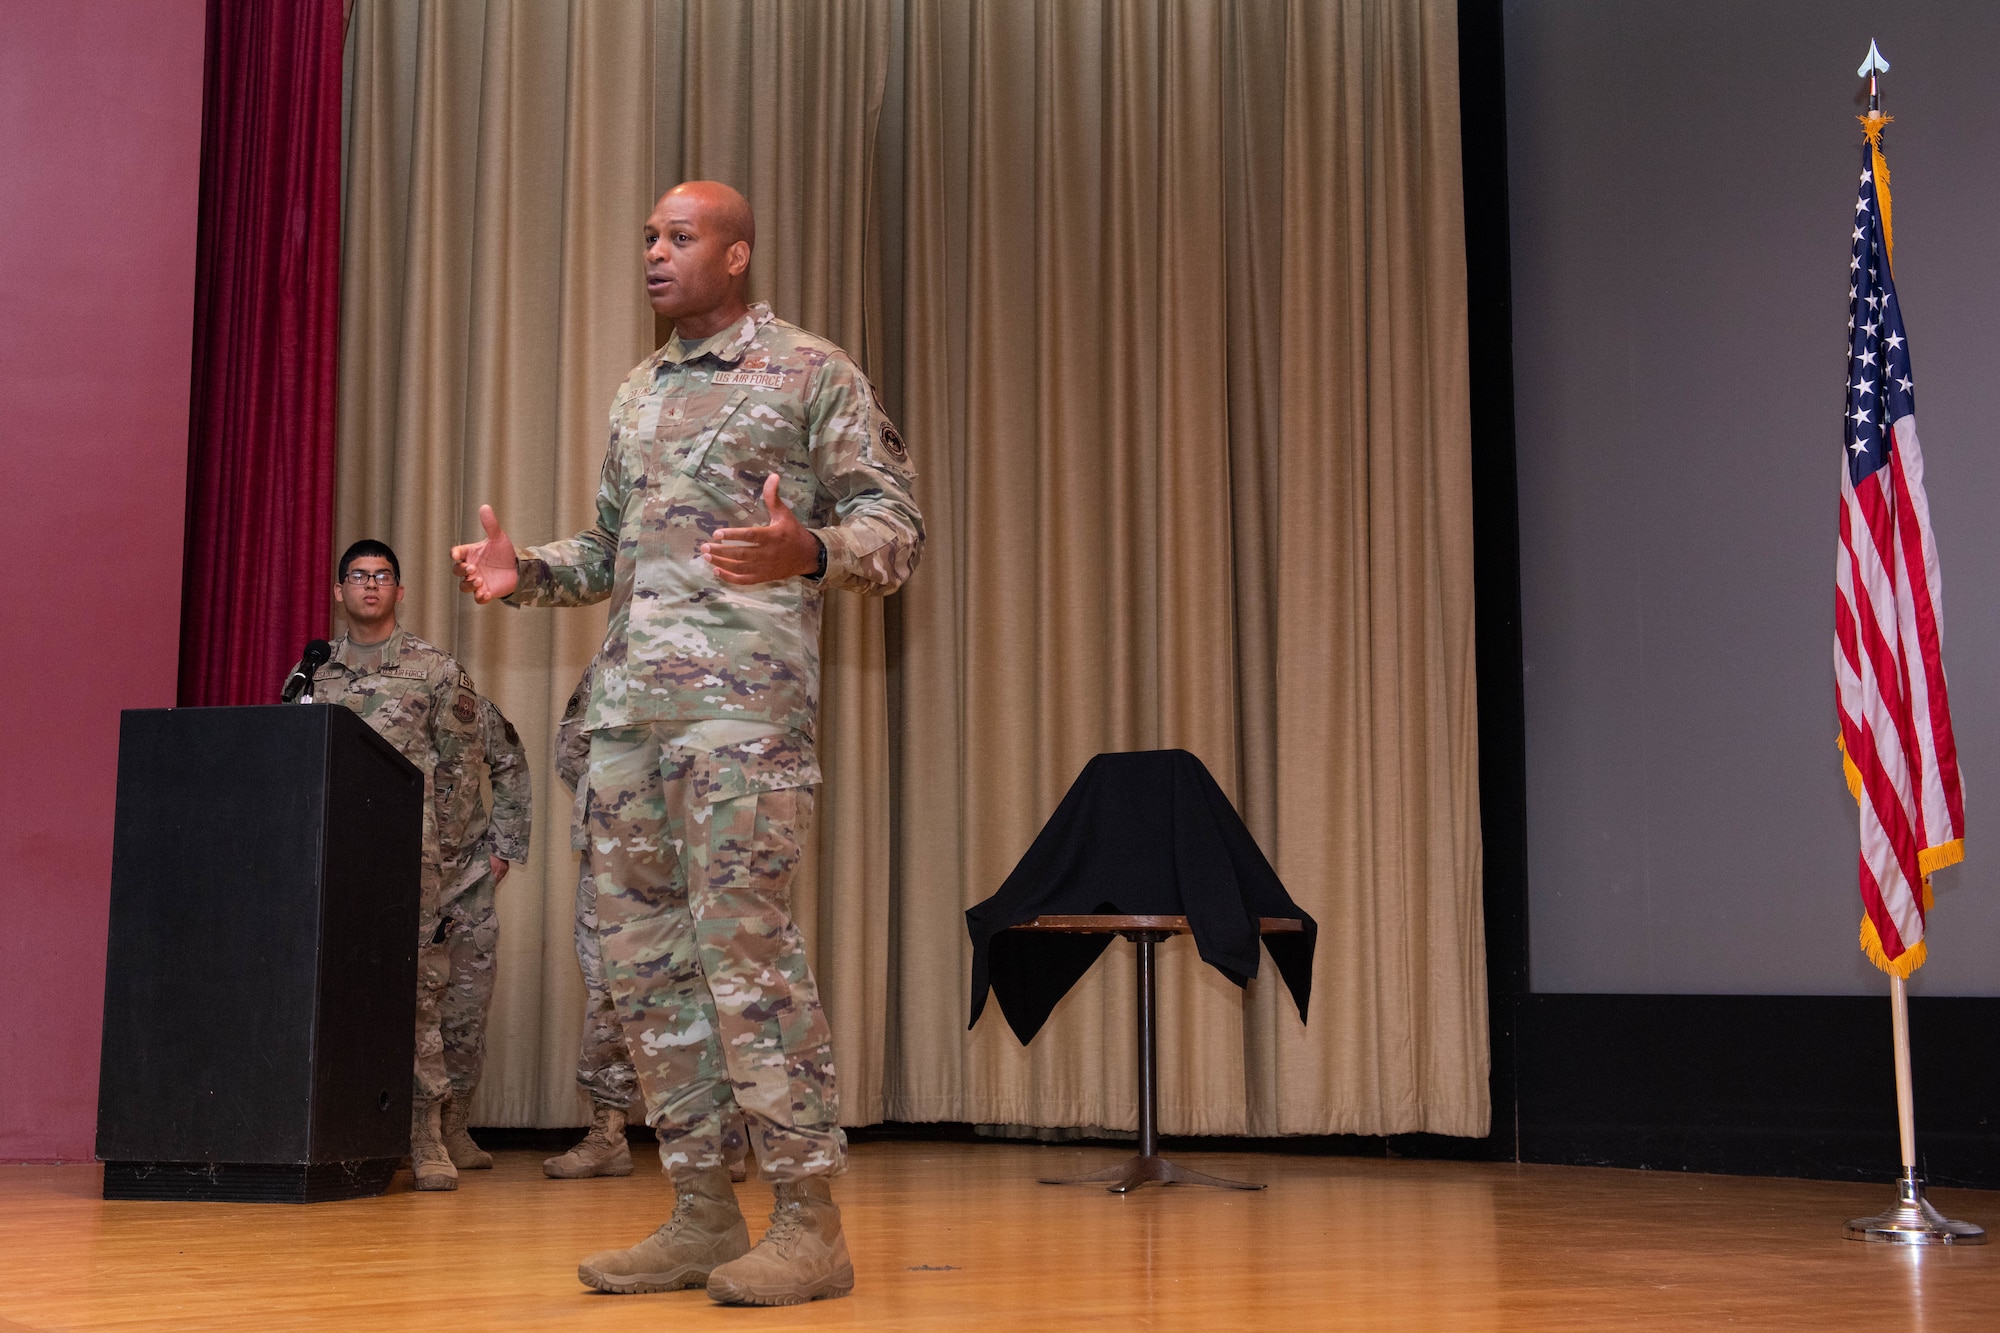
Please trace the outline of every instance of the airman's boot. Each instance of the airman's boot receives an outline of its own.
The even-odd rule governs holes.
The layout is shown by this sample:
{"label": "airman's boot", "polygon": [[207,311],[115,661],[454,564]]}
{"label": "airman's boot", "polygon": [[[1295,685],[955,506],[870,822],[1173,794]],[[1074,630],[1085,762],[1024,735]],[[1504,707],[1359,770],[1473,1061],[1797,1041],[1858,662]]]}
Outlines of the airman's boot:
{"label": "airman's boot", "polygon": [[469,1111],[469,1098],[454,1094],[445,1101],[441,1122],[443,1143],[453,1166],[458,1169],[490,1169],[493,1161],[491,1154],[480,1148],[470,1135],[467,1126]]}
{"label": "airman's boot", "polygon": [[413,1104],[411,1148],[411,1159],[415,1189],[419,1191],[449,1191],[458,1188],[458,1174],[441,1139],[441,1103]]}
{"label": "airman's boot", "polygon": [[580,1179],[599,1176],[629,1176],[633,1168],[631,1155],[625,1135],[626,1115],[622,1110],[596,1104],[591,1129],[581,1142],[563,1154],[544,1160],[545,1175],[557,1179]]}
{"label": "airman's boot", "polygon": [[706,1288],[711,1299],[723,1304],[786,1305],[850,1294],[855,1279],[840,1224],[840,1210],[831,1199],[830,1182],[824,1175],[776,1185],[776,1202],[768,1230],[751,1253],[713,1269]]}
{"label": "airman's boot", "polygon": [[716,1167],[676,1181],[676,1206],[672,1218],[649,1237],[629,1249],[603,1252],[590,1256],[578,1267],[579,1280],[605,1293],[626,1294],[667,1291],[703,1286],[716,1266],[744,1255],[750,1250],[746,1225],[725,1167]]}

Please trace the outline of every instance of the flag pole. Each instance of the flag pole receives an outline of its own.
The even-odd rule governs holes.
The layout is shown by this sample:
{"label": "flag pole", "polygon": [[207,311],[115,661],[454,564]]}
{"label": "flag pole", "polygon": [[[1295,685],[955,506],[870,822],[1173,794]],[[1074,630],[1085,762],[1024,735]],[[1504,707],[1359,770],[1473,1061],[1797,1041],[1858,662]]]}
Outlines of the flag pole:
{"label": "flag pole", "polygon": [[1893,1052],[1902,1167],[1906,1176],[1914,1177],[1916,1164],[1912,1066],[1909,1044],[1907,980],[1899,975],[1891,975]]}
{"label": "flag pole", "polygon": [[[1849,1220],[1843,1232],[1848,1239],[1913,1245],[1982,1244],[1987,1239],[1984,1229],[1976,1224],[1946,1218],[1928,1202],[1917,1167],[1912,1070],[1909,1035],[1907,980],[1902,974],[1890,973],[1894,1067],[1902,1169],[1897,1184],[1898,1193],[1895,1205],[1881,1214]],[[1868,115],[1872,133],[1879,131],[1880,99],[1877,76],[1890,68],[1874,41],[1857,74],[1868,79]]]}
{"label": "flag pole", "polygon": [[1916,1245],[1981,1244],[1987,1239],[1984,1229],[1977,1224],[1946,1218],[1925,1197],[1924,1185],[1917,1171],[1906,979],[1891,974],[1891,997],[1896,1091],[1902,1163],[1896,1204],[1881,1214],[1849,1220],[1844,1232],[1847,1239]]}

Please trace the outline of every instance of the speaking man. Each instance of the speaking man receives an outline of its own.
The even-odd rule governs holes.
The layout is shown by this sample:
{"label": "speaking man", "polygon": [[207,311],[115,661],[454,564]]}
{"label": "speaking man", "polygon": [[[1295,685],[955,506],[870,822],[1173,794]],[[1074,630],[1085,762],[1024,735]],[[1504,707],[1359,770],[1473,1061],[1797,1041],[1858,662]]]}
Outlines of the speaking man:
{"label": "speaking man", "polygon": [[[790,908],[790,888],[812,817],[822,598],[827,587],[880,595],[896,591],[916,565],[924,536],[904,445],[857,366],[842,350],[746,301],[755,220],[740,193],[716,182],[687,182],[664,194],[645,225],[645,272],[649,303],[676,331],[616,392],[593,526],[567,540],[518,550],[488,506],[479,511],[486,539],[453,549],[463,587],[480,600],[569,607],[610,599],[610,625],[588,707],[590,828],[602,951],[642,1097],[678,1198],[671,1221],[635,1246],[586,1258],[578,1276],[596,1289],[628,1293],[701,1285],[720,1303],[784,1304],[848,1293],[854,1277],[828,1180],[844,1166],[831,1036]],[[724,1124],[740,1108],[776,1207],[754,1251],[723,1162]]]}
{"label": "speaking man", "polygon": [[397,557],[386,543],[366,539],[353,543],[340,557],[334,594],[349,628],[336,642],[330,659],[316,671],[311,691],[318,702],[342,704],[355,712],[425,774],[418,950],[418,981],[411,1156],[415,1188],[421,1192],[457,1189],[457,1172],[442,1141],[440,1112],[450,1089],[442,1048],[440,1005],[448,977],[445,943],[439,928],[446,839],[455,826],[464,783],[478,783],[466,760],[478,733],[478,699],[468,676],[450,655],[398,627],[397,611],[405,593]]}

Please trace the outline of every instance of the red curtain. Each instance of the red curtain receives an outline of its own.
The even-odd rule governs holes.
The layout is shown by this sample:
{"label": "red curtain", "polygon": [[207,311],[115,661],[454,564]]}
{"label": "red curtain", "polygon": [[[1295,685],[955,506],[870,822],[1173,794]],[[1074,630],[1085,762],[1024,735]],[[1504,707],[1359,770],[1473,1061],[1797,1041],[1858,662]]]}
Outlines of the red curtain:
{"label": "red curtain", "polygon": [[344,0],[210,0],[208,14],[179,686],[181,705],[274,703],[283,678],[308,639],[325,633],[330,614],[337,356]]}

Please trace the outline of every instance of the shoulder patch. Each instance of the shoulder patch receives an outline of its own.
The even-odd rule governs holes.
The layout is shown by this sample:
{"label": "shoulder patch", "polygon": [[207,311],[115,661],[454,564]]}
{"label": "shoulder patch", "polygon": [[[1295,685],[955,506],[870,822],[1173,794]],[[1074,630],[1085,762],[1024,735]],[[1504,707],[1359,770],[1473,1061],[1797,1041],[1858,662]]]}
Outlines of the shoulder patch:
{"label": "shoulder patch", "polygon": [[503,730],[509,744],[518,747],[520,743],[519,737],[513,724],[503,718]]}
{"label": "shoulder patch", "polygon": [[567,703],[563,716],[564,721],[572,720],[579,716],[582,706],[582,692],[580,689],[572,693]]}
{"label": "shoulder patch", "polygon": [[476,719],[476,704],[472,693],[460,690],[453,705],[453,713],[461,723],[470,724]]}
{"label": "shoulder patch", "polygon": [[897,429],[891,424],[885,421],[881,427],[880,438],[883,449],[893,459],[899,462],[907,462],[908,457],[905,445]]}

